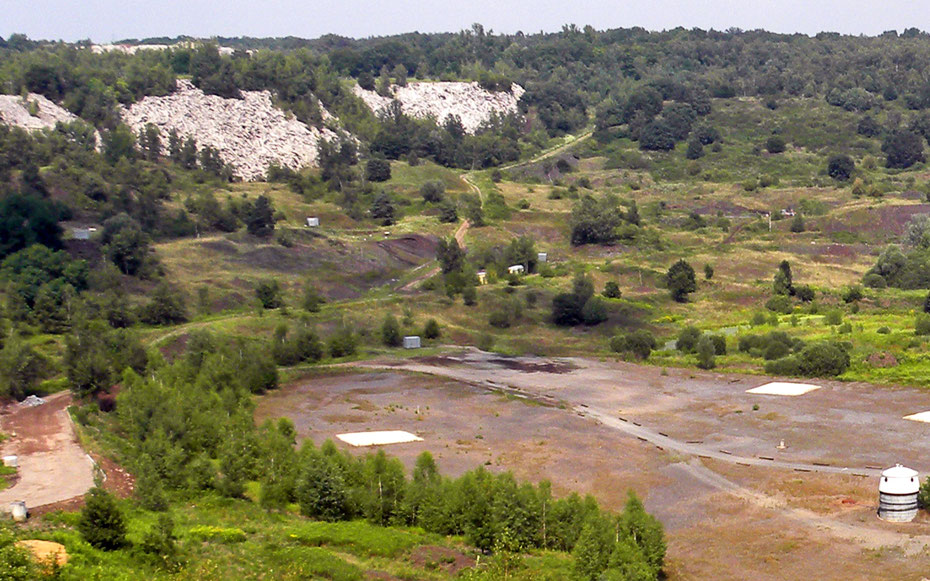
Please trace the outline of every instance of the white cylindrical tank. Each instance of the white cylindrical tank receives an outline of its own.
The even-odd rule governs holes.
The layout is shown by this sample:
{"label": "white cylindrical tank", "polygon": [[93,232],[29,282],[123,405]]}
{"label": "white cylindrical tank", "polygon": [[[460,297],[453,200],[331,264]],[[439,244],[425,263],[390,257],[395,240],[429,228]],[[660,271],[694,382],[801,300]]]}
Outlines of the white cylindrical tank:
{"label": "white cylindrical tank", "polygon": [[25,521],[28,515],[26,504],[24,501],[14,501],[10,503],[10,510],[11,516],[14,521],[19,522]]}
{"label": "white cylindrical tank", "polygon": [[920,484],[917,471],[899,464],[882,472],[879,487],[879,501],[878,516],[884,520],[896,522],[908,522],[914,519],[917,513],[918,505],[918,493],[920,489]]}

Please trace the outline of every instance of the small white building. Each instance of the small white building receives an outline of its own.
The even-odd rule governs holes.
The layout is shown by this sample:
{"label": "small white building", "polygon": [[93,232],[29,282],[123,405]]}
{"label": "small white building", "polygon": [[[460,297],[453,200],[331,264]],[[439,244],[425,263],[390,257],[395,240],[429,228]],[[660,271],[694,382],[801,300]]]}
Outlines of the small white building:
{"label": "small white building", "polygon": [[548,260],[548,254],[545,252],[539,252],[537,256],[537,261],[540,263],[546,263]]}
{"label": "small white building", "polygon": [[513,265],[508,268],[508,273],[512,275],[519,274],[525,274],[525,267],[522,265]]}
{"label": "small white building", "polygon": [[306,223],[307,227],[319,227],[320,223],[320,221],[318,217],[307,217],[306,219]]}
{"label": "small white building", "polygon": [[403,347],[406,349],[417,349],[421,347],[421,340],[419,336],[405,336],[403,339]]}
{"label": "small white building", "polygon": [[920,488],[920,484],[917,471],[898,464],[883,471],[879,483],[879,500],[878,517],[884,520],[895,522],[909,522],[915,518],[918,510],[918,495]]}

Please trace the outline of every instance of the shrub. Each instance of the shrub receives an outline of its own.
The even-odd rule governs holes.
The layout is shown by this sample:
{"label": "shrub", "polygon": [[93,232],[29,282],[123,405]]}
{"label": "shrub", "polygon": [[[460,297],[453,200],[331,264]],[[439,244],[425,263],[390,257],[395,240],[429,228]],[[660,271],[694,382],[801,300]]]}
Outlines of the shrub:
{"label": "shrub", "polygon": [[403,341],[398,320],[391,314],[387,314],[384,319],[381,328],[381,337],[383,345],[390,347],[399,347]]}
{"label": "shrub", "polygon": [[825,320],[826,324],[835,326],[842,323],[843,313],[839,310],[832,310],[827,312],[825,316]]}
{"label": "shrub", "polygon": [[428,181],[422,184],[420,188],[420,192],[425,202],[436,203],[443,201],[445,188],[444,183],[438,180],[431,181]]}
{"label": "shrub", "polygon": [[759,326],[764,325],[767,321],[765,314],[761,312],[755,312],[750,321],[750,326]]}
{"label": "shrub", "polygon": [[559,326],[574,326],[580,324],[584,319],[582,311],[584,306],[579,299],[579,296],[574,293],[561,293],[554,297],[552,303],[552,319],[553,323]]}
{"label": "shrub", "polygon": [[803,374],[814,377],[824,377],[840,375],[848,369],[850,362],[850,355],[843,346],[835,342],[822,342],[806,346],[798,356]]}
{"label": "shrub", "polygon": [[773,154],[776,154],[784,152],[786,148],[786,143],[783,137],[775,135],[768,138],[765,146],[768,151]]}
{"label": "shrub", "polygon": [[357,349],[357,336],[348,328],[339,329],[336,334],[330,337],[328,344],[328,348],[331,356],[335,358],[354,355]]}
{"label": "shrub", "polygon": [[602,295],[607,298],[621,298],[622,294],[618,284],[616,281],[608,281],[605,285]]}
{"label": "shrub", "polygon": [[678,302],[687,302],[687,296],[697,290],[694,270],[686,261],[680,259],[670,267],[666,275],[666,284],[672,298]]}
{"label": "shrub", "polygon": [[883,326],[879,328],[875,331],[879,334],[890,334],[891,331],[890,328],[886,326]]}
{"label": "shrub", "polygon": [[676,342],[676,348],[683,353],[689,353],[694,351],[701,336],[700,330],[693,326],[688,326],[680,332]]}
{"label": "shrub", "polygon": [[715,359],[715,349],[714,344],[710,337],[705,335],[698,340],[696,348],[697,360],[698,367],[702,369],[712,369],[716,366]]}
{"label": "shrub", "polygon": [[430,318],[426,323],[422,331],[424,338],[431,339],[435,339],[440,337],[441,333],[440,328],[438,322],[434,318]]}
{"label": "shrub", "polygon": [[521,210],[526,210],[530,208],[531,207],[531,203],[527,200],[526,199],[522,199],[517,203],[517,207]]}
{"label": "shrub", "polygon": [[794,308],[791,300],[788,296],[782,295],[776,295],[769,299],[765,304],[765,308],[776,313],[786,314],[790,314]]}
{"label": "shrub", "polygon": [[477,294],[476,287],[470,285],[466,285],[462,290],[462,294],[463,302],[466,306],[474,306],[477,302]]}
{"label": "shrub", "polygon": [[930,335],[930,315],[923,314],[919,314],[915,320],[915,334],[923,336],[926,335]]}
{"label": "shrub", "polygon": [[585,303],[582,309],[582,315],[585,325],[594,326],[600,324],[608,319],[607,307],[605,303],[601,298],[595,296],[588,299]]}
{"label": "shrub", "polygon": [[722,335],[708,335],[714,346],[714,350],[716,355],[726,355],[727,352],[726,341],[725,337]]}
{"label": "shrub", "polygon": [[863,291],[861,286],[857,285],[853,285],[845,289],[843,293],[842,298],[845,303],[850,303],[858,301],[863,298]]}
{"label": "shrub", "polygon": [[126,530],[124,518],[114,498],[102,488],[96,487],[91,489],[85,497],[85,505],[81,512],[77,528],[85,540],[94,547],[105,550],[113,550],[121,548],[126,542],[125,534]]}
{"label": "shrub", "polygon": [[767,362],[764,367],[765,373],[772,375],[776,375],[793,376],[802,375],[800,362],[797,357],[791,356]]}
{"label": "shrub", "polygon": [[391,177],[391,167],[389,162],[384,159],[375,158],[367,161],[365,171],[366,169],[366,177],[369,181],[376,182],[383,182],[389,180]]}
{"label": "shrub", "polygon": [[272,309],[281,307],[284,303],[281,297],[281,290],[278,282],[274,279],[268,279],[258,282],[255,288],[255,294],[264,309]]}
{"label": "shrub", "polygon": [[489,315],[489,324],[494,327],[499,328],[508,328],[512,325],[512,320],[510,312],[504,309],[500,309],[493,312]]}
{"label": "shrub", "polygon": [[794,287],[796,297],[803,302],[810,302],[814,300],[815,296],[815,292],[813,288],[808,285],[799,285]]}
{"label": "shrub", "polygon": [[768,361],[780,359],[790,354],[790,347],[784,343],[777,341],[771,341],[765,348],[763,358]]}
{"label": "shrub", "polygon": [[850,179],[855,168],[854,161],[847,155],[832,155],[828,161],[828,175],[834,179],[841,181],[846,181]]}
{"label": "shrub", "polygon": [[704,276],[706,280],[710,280],[713,278],[714,274],[714,268],[709,264],[705,264],[704,267]]}
{"label": "shrub", "polygon": [[655,349],[657,345],[655,337],[648,331],[644,329],[640,329],[626,334],[613,337],[610,341],[610,346],[613,351],[620,353],[630,353],[642,360],[648,359],[651,351]]}

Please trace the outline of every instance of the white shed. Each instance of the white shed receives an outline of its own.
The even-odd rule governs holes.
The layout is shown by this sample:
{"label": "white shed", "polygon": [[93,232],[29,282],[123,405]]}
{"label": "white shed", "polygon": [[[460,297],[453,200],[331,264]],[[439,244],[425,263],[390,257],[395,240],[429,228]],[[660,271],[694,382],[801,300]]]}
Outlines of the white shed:
{"label": "white shed", "polygon": [[540,263],[546,263],[548,260],[548,254],[545,252],[539,252],[537,256],[537,261]]}
{"label": "white shed", "polygon": [[513,265],[509,267],[508,266],[508,270],[509,274],[524,274],[525,270],[525,267],[521,264],[517,264],[519,265]]}
{"label": "white shed", "polygon": [[320,223],[320,221],[318,217],[307,217],[306,219],[306,223],[308,227],[319,227]]}
{"label": "white shed", "polygon": [[403,347],[406,349],[417,349],[421,347],[421,340],[419,336],[405,336],[403,339]]}

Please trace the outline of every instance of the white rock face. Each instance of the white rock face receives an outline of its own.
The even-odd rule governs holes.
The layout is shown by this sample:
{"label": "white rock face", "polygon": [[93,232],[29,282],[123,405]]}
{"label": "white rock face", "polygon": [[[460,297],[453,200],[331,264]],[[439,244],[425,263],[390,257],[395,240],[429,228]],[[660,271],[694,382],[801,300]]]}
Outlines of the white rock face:
{"label": "white rock face", "polygon": [[8,95],[0,95],[0,122],[30,130],[36,130],[50,128],[54,128],[57,122],[70,122],[78,119],[78,117],[39,94],[30,93],[27,100],[37,104],[38,108],[37,116],[31,115],[27,105],[20,96]]}
{"label": "white rock face", "polygon": [[206,95],[187,80],[179,80],[177,92],[165,97],[147,97],[127,108],[121,110],[122,119],[137,132],[148,123],[156,124],[162,135],[163,144],[167,142],[167,134],[173,129],[184,138],[192,135],[200,147],[208,145],[218,150],[222,159],[235,167],[235,174],[245,180],[253,181],[263,179],[268,166],[273,162],[296,170],[302,167],[316,165],[318,158],[318,146],[321,139],[328,140],[335,138],[336,134],[332,130],[309,127],[273,106],[270,91],[242,91],[242,99],[228,99],[213,95]]}
{"label": "white rock face", "polygon": [[[442,125],[448,115],[459,115],[466,132],[472,133],[495,112],[501,114],[514,113],[518,111],[517,103],[525,91],[520,85],[513,84],[510,92],[491,92],[484,89],[476,82],[411,82],[405,87],[393,86],[394,98],[399,101],[405,114],[420,118],[432,116]],[[353,90],[376,114],[387,107],[393,99],[380,96],[376,92],[365,90],[356,84]]]}

